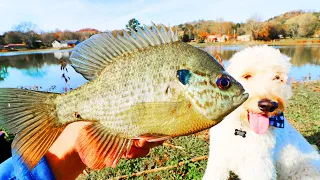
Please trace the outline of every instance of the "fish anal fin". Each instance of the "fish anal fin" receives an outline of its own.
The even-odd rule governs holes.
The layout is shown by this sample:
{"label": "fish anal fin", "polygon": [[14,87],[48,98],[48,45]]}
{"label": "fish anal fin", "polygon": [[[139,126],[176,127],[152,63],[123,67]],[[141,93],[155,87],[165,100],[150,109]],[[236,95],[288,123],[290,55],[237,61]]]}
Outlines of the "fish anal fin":
{"label": "fish anal fin", "polygon": [[79,133],[78,137],[76,141],[76,149],[80,157],[84,164],[90,168],[97,170],[110,166],[115,167],[118,162],[122,156],[125,152],[130,150],[133,141],[119,136],[119,135],[112,133],[105,127],[101,124],[97,122],[91,124],[84,127]]}

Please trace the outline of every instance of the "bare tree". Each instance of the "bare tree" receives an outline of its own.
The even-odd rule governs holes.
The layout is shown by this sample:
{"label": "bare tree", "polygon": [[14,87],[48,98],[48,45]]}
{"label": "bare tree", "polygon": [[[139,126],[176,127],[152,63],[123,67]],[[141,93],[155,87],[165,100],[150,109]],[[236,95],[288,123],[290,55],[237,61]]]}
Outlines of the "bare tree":
{"label": "bare tree", "polygon": [[48,47],[52,46],[52,42],[55,40],[54,35],[54,33],[52,32],[48,32],[50,33],[43,33],[39,36],[41,36],[41,39],[44,45]]}
{"label": "bare tree", "polygon": [[262,26],[262,21],[260,17],[256,14],[254,15],[246,21],[245,28],[246,33],[248,34],[252,33],[252,36],[256,39],[255,37],[258,35],[256,35],[261,28]]}
{"label": "bare tree", "polygon": [[17,25],[13,26],[13,30],[16,31],[23,33],[26,33],[32,31],[37,31],[37,26],[31,22],[21,22]]}
{"label": "bare tree", "polygon": [[32,49],[37,48],[39,48],[41,44],[39,43],[40,37],[37,33],[36,31],[37,27],[36,25],[30,22],[21,22],[21,23],[13,27],[13,29],[21,34],[21,38],[24,43],[25,43],[27,47]]}

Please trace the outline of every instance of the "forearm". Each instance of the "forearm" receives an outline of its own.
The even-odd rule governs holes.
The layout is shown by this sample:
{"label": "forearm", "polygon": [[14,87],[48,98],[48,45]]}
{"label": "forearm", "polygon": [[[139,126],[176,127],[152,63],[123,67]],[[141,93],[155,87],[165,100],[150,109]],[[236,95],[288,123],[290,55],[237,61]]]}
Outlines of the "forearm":
{"label": "forearm", "polygon": [[78,123],[73,123],[67,126],[66,128],[50,148],[46,155],[46,157],[51,168],[53,173],[57,180],[70,179],[75,179],[78,175],[82,173],[86,166],[81,160],[79,156],[74,147],[75,145],[75,141],[78,135],[78,131],[82,128],[89,123],[83,122],[76,122]]}
{"label": "forearm", "polygon": [[56,155],[54,151],[49,151],[46,155],[47,160],[51,169],[54,175],[57,180],[64,180],[76,179],[83,171],[86,167],[86,165],[82,163],[82,162],[77,152],[73,151],[72,151],[68,153],[63,157],[58,157],[57,154]]}

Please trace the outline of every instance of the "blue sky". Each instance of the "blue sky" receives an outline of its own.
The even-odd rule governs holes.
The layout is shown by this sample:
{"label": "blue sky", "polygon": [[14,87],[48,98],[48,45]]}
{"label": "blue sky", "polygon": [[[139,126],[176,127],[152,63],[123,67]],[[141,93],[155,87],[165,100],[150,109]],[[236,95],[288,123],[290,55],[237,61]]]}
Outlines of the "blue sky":
{"label": "blue sky", "polygon": [[116,0],[112,1],[108,0],[0,0],[0,18],[1,16],[0,35],[7,31],[12,30],[13,26],[23,21],[30,21],[37,25],[38,28],[44,31],[52,31],[56,29],[64,30],[68,29],[74,31],[83,28],[95,28],[102,31],[109,30],[120,29],[124,28],[129,19],[134,18],[138,19],[140,23],[149,25],[151,21],[158,23],[162,23],[165,25],[176,25],[182,23],[201,19],[210,20],[216,20],[222,17],[225,21],[244,22],[249,18],[256,14],[263,20],[283,13],[292,10],[300,9],[305,10],[313,10],[320,11],[320,0],[134,0]]}

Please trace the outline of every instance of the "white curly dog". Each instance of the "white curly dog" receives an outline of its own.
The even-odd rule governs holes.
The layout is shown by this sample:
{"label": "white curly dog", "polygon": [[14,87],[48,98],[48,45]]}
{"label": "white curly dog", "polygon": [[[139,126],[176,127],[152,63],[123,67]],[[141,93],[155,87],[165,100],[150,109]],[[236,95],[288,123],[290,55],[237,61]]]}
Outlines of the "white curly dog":
{"label": "white curly dog", "polygon": [[208,162],[206,171],[203,180],[226,180],[229,176],[229,171],[233,171],[242,180],[273,180],[277,179],[284,180],[320,180],[320,155],[310,143],[292,126],[288,122],[284,117],[283,112],[287,102],[291,95],[291,89],[288,83],[288,73],[291,66],[289,57],[281,54],[279,50],[266,46],[257,46],[247,48],[235,54],[230,60],[230,64],[227,70],[233,77],[241,83],[249,94],[249,99],[243,104],[229,115],[218,125],[210,129],[210,149]]}

